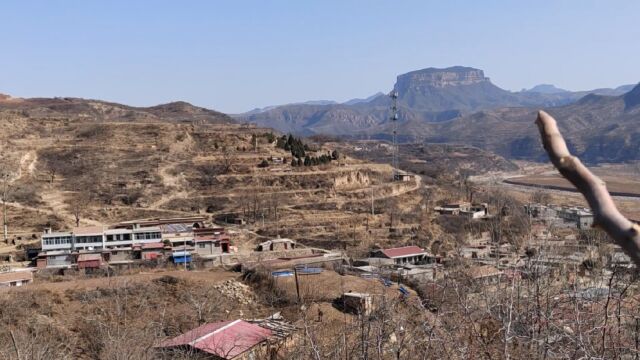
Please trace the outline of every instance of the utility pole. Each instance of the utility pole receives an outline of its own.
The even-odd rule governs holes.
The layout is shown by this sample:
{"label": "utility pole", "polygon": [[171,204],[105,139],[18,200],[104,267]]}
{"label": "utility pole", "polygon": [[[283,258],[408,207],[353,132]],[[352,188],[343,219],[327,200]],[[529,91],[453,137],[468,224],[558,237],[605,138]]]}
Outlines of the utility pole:
{"label": "utility pole", "polygon": [[3,178],[2,201],[2,220],[3,228],[4,242],[8,244],[9,242],[9,232],[7,226],[7,191],[8,193],[7,186],[7,182],[6,175],[4,180]]}
{"label": "utility pole", "polygon": [[184,256],[184,270],[187,271],[187,242],[185,238],[183,245],[184,244],[183,248],[184,252],[183,254]]}
{"label": "utility pole", "polygon": [[3,237],[4,241],[8,244],[8,234],[7,211],[7,204],[6,206],[8,190],[9,175],[10,174],[6,173],[2,175],[3,192],[2,193],[3,216]]}
{"label": "utility pole", "polygon": [[294,272],[296,288],[297,298],[299,304],[301,301],[299,287],[298,275],[297,268],[298,267],[294,266]]}
{"label": "utility pole", "polygon": [[373,187],[371,187],[371,215],[375,215],[374,206],[374,200]]}

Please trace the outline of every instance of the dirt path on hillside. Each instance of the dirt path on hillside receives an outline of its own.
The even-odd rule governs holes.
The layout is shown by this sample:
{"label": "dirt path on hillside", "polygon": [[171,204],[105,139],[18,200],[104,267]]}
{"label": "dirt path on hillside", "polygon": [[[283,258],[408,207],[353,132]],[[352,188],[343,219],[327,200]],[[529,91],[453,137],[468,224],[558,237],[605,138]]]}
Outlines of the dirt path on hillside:
{"label": "dirt path on hillside", "polygon": [[[41,195],[42,200],[51,211],[54,214],[63,218],[68,219],[75,225],[75,217],[71,211],[70,212],[69,206],[65,201],[65,194],[71,193],[55,189],[50,190],[45,192]],[[103,225],[101,222],[84,217],[80,216],[80,224],[83,225],[99,226]]]}
{"label": "dirt path on hillside", "polygon": [[265,172],[246,174],[224,174],[215,176],[222,179],[227,178],[266,177],[287,176],[311,176],[321,174],[323,175],[335,173],[342,173],[348,171],[370,170],[385,171],[389,171],[391,174],[391,166],[384,164],[369,164],[365,165],[355,164],[348,164],[350,165],[340,166],[332,169],[320,170],[298,171],[270,171],[266,170]]}
{"label": "dirt path on hillside", "polygon": [[[173,166],[172,164],[162,165],[158,171],[161,180],[164,187],[168,189],[183,189],[188,188],[186,181],[182,175],[172,175],[169,171]],[[150,204],[145,208],[153,210],[164,211],[161,206],[176,198],[186,198],[190,197],[189,192],[184,190],[181,190],[177,192],[165,193],[156,201]]]}
{"label": "dirt path on hillside", "polygon": [[37,153],[33,150],[32,150],[21,156],[18,164],[18,168],[16,173],[9,180],[9,184],[12,184],[26,176],[32,176],[35,172],[37,160]]}

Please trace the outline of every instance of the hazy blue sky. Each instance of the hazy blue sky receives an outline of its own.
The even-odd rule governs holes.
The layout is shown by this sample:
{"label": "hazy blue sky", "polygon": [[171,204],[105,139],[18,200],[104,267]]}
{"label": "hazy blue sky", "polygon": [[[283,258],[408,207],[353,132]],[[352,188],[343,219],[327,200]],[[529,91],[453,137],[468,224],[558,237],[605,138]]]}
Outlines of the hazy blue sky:
{"label": "hazy blue sky", "polygon": [[544,82],[573,90],[616,86],[640,81],[640,1],[475,1],[303,1],[232,0],[222,1],[50,1],[6,0],[0,3],[0,92],[23,97],[46,96],[69,96],[102,99],[136,105],[149,105],[176,100],[182,100],[227,112],[240,112],[263,106],[315,99],[345,100],[391,89],[398,74],[422,68],[464,65],[483,69],[496,85],[516,91]]}

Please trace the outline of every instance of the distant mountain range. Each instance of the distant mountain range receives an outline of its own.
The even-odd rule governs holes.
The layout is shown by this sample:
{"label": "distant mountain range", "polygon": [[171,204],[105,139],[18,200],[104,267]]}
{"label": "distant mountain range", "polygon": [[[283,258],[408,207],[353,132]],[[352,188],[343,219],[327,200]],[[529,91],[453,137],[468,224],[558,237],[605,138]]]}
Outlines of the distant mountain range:
{"label": "distant mountain range", "polygon": [[269,106],[262,108],[256,108],[245,113],[234,115],[232,116],[241,117],[245,117],[249,115],[257,114],[269,111],[277,108],[286,106],[307,105],[337,105],[341,104],[346,105],[353,105],[363,103],[368,103],[381,96],[385,97],[385,93],[379,92],[366,98],[355,98],[341,103],[331,100],[313,100],[302,102],[293,103],[282,105]]}
{"label": "distant mountain range", "polygon": [[[577,152],[585,155],[587,161],[622,161],[640,158],[639,148],[632,138],[619,139],[623,134],[618,128],[640,133],[640,116],[635,105],[629,107],[623,104],[633,104],[633,92],[639,90],[632,85],[625,85],[617,88],[572,92],[546,84],[518,92],[511,92],[494,85],[481,69],[457,66],[444,69],[429,68],[399,75],[393,90],[398,92],[399,115],[398,132],[401,141],[418,141],[461,143],[483,148],[511,158],[542,159],[544,155],[533,126],[536,109],[544,108],[557,115],[560,125],[568,134],[570,142]],[[247,113],[237,116],[239,120],[303,135],[326,134],[357,138],[389,139],[391,132],[389,97],[378,94],[364,101],[327,104],[294,104],[272,107],[260,112]]]}

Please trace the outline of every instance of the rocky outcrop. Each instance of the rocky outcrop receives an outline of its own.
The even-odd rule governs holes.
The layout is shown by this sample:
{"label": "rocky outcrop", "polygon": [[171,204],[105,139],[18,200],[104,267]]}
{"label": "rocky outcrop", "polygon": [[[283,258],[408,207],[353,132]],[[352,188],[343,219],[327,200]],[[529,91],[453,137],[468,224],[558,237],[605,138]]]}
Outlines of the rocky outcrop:
{"label": "rocky outcrop", "polygon": [[368,174],[364,173],[360,171],[354,171],[345,173],[335,177],[334,181],[334,185],[335,189],[340,190],[344,190],[364,187],[369,186],[371,182]]}

